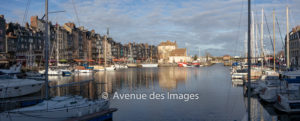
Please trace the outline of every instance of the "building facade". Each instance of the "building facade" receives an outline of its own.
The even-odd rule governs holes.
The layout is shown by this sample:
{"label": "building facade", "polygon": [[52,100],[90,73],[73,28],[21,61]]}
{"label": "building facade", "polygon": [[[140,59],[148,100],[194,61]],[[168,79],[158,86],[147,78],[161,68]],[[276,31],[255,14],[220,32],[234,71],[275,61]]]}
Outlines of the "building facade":
{"label": "building facade", "polygon": [[4,16],[5,15],[0,15],[0,52],[2,52],[2,53],[7,51],[6,44],[7,44],[6,41],[6,22]]}
{"label": "building facade", "polygon": [[183,62],[187,62],[191,61],[190,57],[187,56],[187,52],[186,48],[178,48],[176,41],[174,42],[172,42],[168,40],[166,42],[162,42],[158,45],[157,49],[158,53],[158,62],[161,63],[174,63]]}
{"label": "building facade", "polygon": [[[84,29],[84,27],[77,27],[73,22],[65,23],[62,27],[58,24],[53,25],[50,21],[48,26],[49,41],[49,50],[50,62],[55,62],[59,61],[70,62],[78,61],[83,62],[88,62],[93,64],[104,63],[104,55],[106,55],[107,61],[108,64],[112,64],[116,61],[121,61],[125,62],[128,58],[132,58],[141,62],[148,60],[149,58],[157,60],[158,56],[158,50],[157,46],[140,43],[129,43],[124,45],[120,42],[116,42],[112,37],[107,37],[106,42],[103,37],[107,35],[102,36],[98,34],[93,30],[89,31]],[[5,23],[4,16],[0,16],[0,52],[4,52],[8,54],[11,60],[19,61],[23,61],[27,63],[31,63],[30,66],[35,65],[42,65],[44,57],[43,58],[44,53],[45,27],[45,20],[40,19],[36,16],[32,16],[30,20],[30,26],[27,22],[24,27],[17,23]],[[104,53],[104,47],[106,47],[106,53]]]}
{"label": "building facade", "polygon": [[300,25],[299,25],[295,27],[294,27],[290,33],[289,37],[290,39],[289,45],[290,49],[289,48],[290,61],[291,67],[299,67],[300,65]]}

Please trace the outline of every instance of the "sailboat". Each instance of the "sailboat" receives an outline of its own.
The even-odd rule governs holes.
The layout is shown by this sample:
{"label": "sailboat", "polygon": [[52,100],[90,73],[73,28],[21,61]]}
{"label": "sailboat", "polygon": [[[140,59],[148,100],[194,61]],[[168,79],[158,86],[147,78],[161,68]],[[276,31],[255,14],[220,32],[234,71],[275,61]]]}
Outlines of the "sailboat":
{"label": "sailboat", "polygon": [[34,80],[32,79],[24,79],[10,78],[0,79],[0,98],[6,98],[17,97],[26,95],[38,92],[39,91],[40,91],[43,85],[43,82]]}
{"label": "sailboat", "polygon": [[[60,121],[68,119],[74,117],[78,117],[100,111],[108,108],[109,104],[108,100],[101,99],[99,100],[89,100],[84,98],[80,96],[59,96],[49,99],[49,95],[48,74],[48,37],[49,35],[48,30],[48,26],[44,26],[46,27],[45,31],[47,31],[44,33],[48,33],[45,38],[45,64],[46,62],[45,71],[45,77],[46,75],[45,82],[45,88],[46,96],[44,101],[43,102],[33,106],[22,108],[6,111],[2,112],[0,115],[0,120],[2,121],[21,120],[32,121],[36,120],[51,121]],[[45,13],[46,19],[45,23],[48,24],[48,0],[46,0],[45,5],[46,3]]]}
{"label": "sailboat", "polygon": [[[274,107],[278,110],[288,113],[299,113],[300,111],[300,105],[299,107],[300,101],[300,95],[299,91],[300,83],[300,70],[295,70],[297,71],[288,71],[282,72],[280,77],[284,78],[280,88],[281,89],[282,89],[277,96],[277,101],[275,105],[274,103]],[[286,47],[287,59],[287,68],[288,70],[290,66],[289,57],[289,35],[290,37],[289,28],[289,19],[288,15],[289,11],[288,6],[286,9],[287,35]]]}
{"label": "sailboat", "polygon": [[[63,64],[59,63],[59,43],[58,41],[60,40],[56,39],[56,45],[52,47],[55,47],[56,49],[56,59],[57,67],[55,68],[49,68],[48,71],[48,75],[57,76],[68,76],[72,74],[71,72],[72,71],[68,69],[65,67],[70,65],[66,64]],[[45,72],[45,70],[40,70],[39,72],[40,74],[44,74]],[[60,26],[56,26],[58,32],[59,27]],[[57,37],[59,36],[57,35],[56,35]]]}
{"label": "sailboat", "polygon": [[[152,47],[151,45],[150,54],[150,59],[149,61],[149,57],[146,62],[149,62],[147,63],[140,64],[141,67],[151,68],[156,67],[158,67],[158,64],[157,63],[153,63],[152,60]],[[146,50],[146,52],[147,52],[147,51]]]}
{"label": "sailboat", "polygon": [[0,69],[0,74],[14,74],[21,73],[21,70],[22,64],[18,63],[18,64],[13,65],[8,69]]}
{"label": "sailboat", "polygon": [[127,63],[127,67],[130,68],[136,68],[138,66],[135,62],[134,64],[133,51],[132,50],[132,46],[129,42],[129,46],[130,54],[128,60],[130,63]]}
{"label": "sailboat", "polygon": [[[104,37],[104,46],[105,44],[104,49],[104,70],[107,71],[114,71],[116,69],[114,65],[107,66],[106,64],[107,62],[107,54],[106,49],[107,51],[106,45],[107,47],[106,43],[107,45],[107,37],[105,34]],[[108,35],[108,31],[107,34]]]}

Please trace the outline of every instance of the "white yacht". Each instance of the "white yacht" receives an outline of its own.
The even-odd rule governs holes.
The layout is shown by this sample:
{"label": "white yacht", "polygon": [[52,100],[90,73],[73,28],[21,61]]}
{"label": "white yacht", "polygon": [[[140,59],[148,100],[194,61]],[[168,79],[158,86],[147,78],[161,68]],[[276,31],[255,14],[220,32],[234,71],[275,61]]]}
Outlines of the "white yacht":
{"label": "white yacht", "polygon": [[12,66],[8,69],[0,69],[0,73],[7,74],[14,74],[21,73],[21,70],[22,64],[18,63],[20,64],[16,64]]}
{"label": "white yacht", "polygon": [[113,65],[112,65],[108,67],[105,67],[105,70],[108,71],[112,71],[116,70],[116,67]]}
{"label": "white yacht", "polygon": [[[50,69],[49,67],[48,71],[48,75],[55,76],[67,75],[66,74],[68,75],[72,73],[68,70],[66,69]],[[40,70],[39,72],[40,74],[44,74],[45,72],[45,70]]]}
{"label": "white yacht", "polygon": [[74,73],[75,72],[80,73],[92,73],[93,71],[94,70],[86,69],[75,69]]}
{"label": "white yacht", "polygon": [[270,87],[270,89],[273,88],[278,88],[280,85],[280,80],[278,75],[266,75],[262,76],[260,80],[257,81],[258,83],[256,87],[254,87],[253,93],[256,94],[258,94],[262,92],[263,91],[268,91],[268,89],[266,88]]}
{"label": "white yacht", "polygon": [[143,67],[150,68],[148,67],[152,68],[150,67],[154,68],[152,67],[158,67],[158,64],[140,64],[142,68]]}
{"label": "white yacht", "polygon": [[296,70],[298,71],[290,71],[282,73],[281,76],[283,79],[284,80],[281,85],[283,86],[279,87],[283,90],[277,96],[277,103],[274,105],[276,109],[280,110],[281,111],[289,113],[300,112],[300,89],[299,91],[300,83],[300,70]]}
{"label": "white yacht", "polygon": [[22,96],[30,94],[35,93],[41,90],[42,87],[44,82],[42,81],[38,81],[31,79],[16,79],[12,78],[10,79],[1,79],[0,82],[0,98],[8,98]]}
{"label": "white yacht", "polygon": [[236,70],[236,71],[232,73],[232,79],[244,79],[242,78],[248,74],[248,71],[245,69],[239,69],[241,70]]}
{"label": "white yacht", "polygon": [[92,101],[87,99],[80,96],[64,96],[60,97],[55,97],[33,106],[22,108],[12,110],[3,112],[0,115],[0,120],[3,121],[18,121],[22,120],[27,121],[61,121],[66,120],[70,118],[83,116],[89,114],[90,114],[104,110],[109,108],[109,102],[106,100],[98,100]]}
{"label": "white yacht", "polygon": [[115,64],[115,68],[118,69],[123,69],[128,68],[126,64]]}

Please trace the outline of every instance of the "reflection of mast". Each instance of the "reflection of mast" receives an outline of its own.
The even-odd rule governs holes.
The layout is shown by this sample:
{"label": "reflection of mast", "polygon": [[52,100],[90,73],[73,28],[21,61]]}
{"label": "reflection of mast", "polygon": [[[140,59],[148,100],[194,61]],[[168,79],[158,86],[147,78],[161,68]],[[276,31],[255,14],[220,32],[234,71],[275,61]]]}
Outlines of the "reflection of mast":
{"label": "reflection of mast", "polygon": [[260,117],[261,115],[260,121],[264,121],[263,108],[261,104],[260,107]]}

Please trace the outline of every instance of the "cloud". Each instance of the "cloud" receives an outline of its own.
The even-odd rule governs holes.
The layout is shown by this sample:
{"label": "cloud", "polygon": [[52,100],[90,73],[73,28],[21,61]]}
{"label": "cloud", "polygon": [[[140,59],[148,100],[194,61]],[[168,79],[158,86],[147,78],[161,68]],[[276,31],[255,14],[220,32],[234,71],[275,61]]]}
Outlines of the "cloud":
{"label": "cloud", "polygon": [[[110,34],[116,41],[124,43],[131,42],[135,42],[139,43],[146,42],[150,44],[157,44],[162,41],[171,40],[176,41],[180,47],[186,47],[188,42],[189,50],[191,54],[197,54],[199,46],[204,54],[205,51],[211,51],[212,54],[218,56],[226,54],[239,55],[243,52],[245,33],[247,30],[247,2],[244,0],[190,0],[183,1],[175,0],[102,0],[74,0],[79,19],[80,25],[85,27],[90,30],[94,29],[101,34],[106,34],[106,28],[110,27]],[[288,5],[291,7],[291,27],[296,25],[299,18],[296,14],[300,12],[300,8],[296,7],[300,2],[296,0],[283,1],[285,0],[257,0],[253,2],[252,10],[253,8],[256,20],[260,21],[260,9],[265,8],[268,24],[272,35],[272,10],[275,8],[282,35],[284,37],[285,29],[285,6]],[[61,24],[72,21],[79,25],[76,16],[72,0],[51,0],[49,10],[53,11],[58,10],[64,10],[67,12],[50,15],[50,20]],[[30,8],[29,15],[37,14],[42,15],[44,9],[41,2],[34,1],[33,3],[35,8]],[[12,11],[9,20],[17,16],[22,16],[22,11],[26,10],[18,5],[13,7],[13,3],[10,3],[15,12]],[[276,48],[281,48],[282,44],[280,37],[278,28],[277,27]],[[270,49],[271,47],[269,38],[265,38],[265,45]],[[269,34],[265,25],[264,33]],[[5,6],[1,6],[2,9],[8,10]],[[15,1],[16,4],[21,1]]]}

